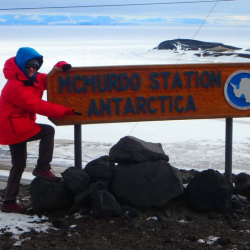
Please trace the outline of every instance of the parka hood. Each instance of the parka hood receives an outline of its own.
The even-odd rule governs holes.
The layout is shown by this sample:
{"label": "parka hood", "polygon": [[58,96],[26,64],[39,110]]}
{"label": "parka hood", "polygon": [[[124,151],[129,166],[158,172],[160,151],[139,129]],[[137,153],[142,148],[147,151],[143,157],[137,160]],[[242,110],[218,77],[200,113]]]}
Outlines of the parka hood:
{"label": "parka hood", "polygon": [[20,70],[15,61],[15,57],[14,57],[7,59],[4,65],[3,71],[4,77],[8,80],[13,80],[17,79],[22,81],[25,80],[29,80],[29,78]]}
{"label": "parka hood", "polygon": [[35,49],[28,47],[21,47],[17,52],[15,59],[15,61],[20,70],[30,79],[33,80],[35,79],[35,74],[31,77],[28,76],[26,72],[26,67],[25,69],[26,62],[32,59],[37,59],[39,64],[39,66],[38,70],[39,70],[43,63],[43,56],[36,51]]}

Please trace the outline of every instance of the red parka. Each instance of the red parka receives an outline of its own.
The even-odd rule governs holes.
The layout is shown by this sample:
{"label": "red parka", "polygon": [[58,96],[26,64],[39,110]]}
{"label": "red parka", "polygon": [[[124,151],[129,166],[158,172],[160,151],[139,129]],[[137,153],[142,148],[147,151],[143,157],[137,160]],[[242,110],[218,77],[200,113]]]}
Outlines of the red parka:
{"label": "red parka", "polygon": [[33,86],[26,86],[23,81],[29,80],[25,74],[20,70],[15,61],[15,57],[12,57],[5,62],[3,72],[6,79],[8,80],[2,91],[0,98],[0,144],[5,145],[9,145],[18,143],[28,139],[36,134],[41,130],[40,126],[35,123],[36,118],[36,114],[44,115],[44,116],[56,118],[63,118],[70,109],[63,106],[55,104],[42,100],[43,91],[47,89],[47,83],[46,78],[47,74],[41,73],[36,73],[34,84]]}

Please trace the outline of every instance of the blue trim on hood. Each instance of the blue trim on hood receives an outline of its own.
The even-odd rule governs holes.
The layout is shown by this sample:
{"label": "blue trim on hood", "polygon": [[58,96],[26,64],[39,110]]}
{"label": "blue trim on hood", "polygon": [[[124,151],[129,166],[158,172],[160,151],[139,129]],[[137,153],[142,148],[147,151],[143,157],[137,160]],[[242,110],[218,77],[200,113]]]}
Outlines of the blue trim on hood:
{"label": "blue trim on hood", "polygon": [[20,69],[29,79],[34,80],[37,72],[31,77],[28,76],[26,72],[26,67],[25,69],[26,62],[32,59],[37,59],[39,63],[39,68],[42,66],[43,62],[43,56],[36,51],[35,49],[28,47],[21,47],[17,52],[15,59],[15,61],[17,65]]}

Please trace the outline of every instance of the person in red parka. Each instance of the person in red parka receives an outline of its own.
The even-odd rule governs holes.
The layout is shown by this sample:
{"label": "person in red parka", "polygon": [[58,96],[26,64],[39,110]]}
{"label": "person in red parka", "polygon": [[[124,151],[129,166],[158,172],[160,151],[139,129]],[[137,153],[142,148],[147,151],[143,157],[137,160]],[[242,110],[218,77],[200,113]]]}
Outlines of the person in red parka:
{"label": "person in red parka", "polygon": [[[52,161],[54,145],[54,136],[55,132],[53,127],[49,125],[36,123],[36,114],[54,118],[62,118],[66,115],[81,115],[70,108],[55,104],[42,100],[43,91],[47,89],[47,85],[46,74],[38,72],[43,63],[43,56],[32,48],[24,47],[18,50],[16,56],[9,59],[5,62],[3,72],[7,82],[2,90],[0,98],[0,144],[5,145],[9,145],[12,161],[12,166],[8,179],[4,201],[1,207],[2,212],[15,212],[19,213],[24,211],[23,207],[17,204],[16,200],[19,190],[20,182],[22,174],[26,166],[27,152],[27,142],[36,140],[40,140],[39,149],[39,154],[36,167],[32,173],[36,176],[52,181],[60,181],[59,177],[55,176],[51,170],[50,162]],[[53,67],[60,67],[65,71],[70,69],[71,65],[65,62],[61,61]]]}

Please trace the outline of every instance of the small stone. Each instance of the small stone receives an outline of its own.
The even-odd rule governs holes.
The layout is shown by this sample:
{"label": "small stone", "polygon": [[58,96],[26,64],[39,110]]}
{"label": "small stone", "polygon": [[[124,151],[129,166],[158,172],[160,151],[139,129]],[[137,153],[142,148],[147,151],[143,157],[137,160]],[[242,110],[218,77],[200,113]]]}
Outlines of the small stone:
{"label": "small stone", "polygon": [[169,218],[171,217],[171,213],[167,210],[163,210],[165,211],[163,212],[166,217]]}
{"label": "small stone", "polygon": [[[165,246],[158,245],[156,248],[158,250],[165,250]],[[152,249],[154,249],[153,246]]]}
{"label": "small stone", "polygon": [[231,243],[231,239],[226,237],[222,237],[218,239],[218,243],[222,246],[225,246],[230,244]]}
{"label": "small stone", "polygon": [[113,232],[111,234],[110,232],[110,237],[113,238],[117,238],[119,235],[119,233]]}
{"label": "small stone", "polygon": [[233,213],[232,216],[234,220],[239,220],[239,216],[235,213]]}
{"label": "small stone", "polygon": [[11,232],[4,232],[3,236],[4,234],[4,236],[8,236],[8,237],[13,235],[13,233]]}
{"label": "small stone", "polygon": [[165,243],[172,243],[172,240],[170,238],[166,238],[165,241]]}
{"label": "small stone", "polygon": [[86,207],[81,207],[81,209],[80,214],[83,215],[89,215],[90,213],[90,209]]}
{"label": "small stone", "polygon": [[156,217],[158,221],[162,221],[163,220],[161,216],[162,215],[156,214],[155,217]]}
{"label": "small stone", "polygon": [[244,246],[250,246],[250,241],[247,241],[242,244]]}
{"label": "small stone", "polygon": [[185,216],[186,221],[192,221],[193,219],[193,215],[189,214]]}
{"label": "small stone", "polygon": [[135,208],[131,208],[133,209],[129,210],[129,214],[128,214],[131,219],[136,218],[138,215],[138,213],[136,209]]}
{"label": "small stone", "polygon": [[56,246],[56,242],[55,241],[51,241],[50,244],[50,246]]}
{"label": "small stone", "polygon": [[191,236],[187,236],[187,240],[193,242],[198,240],[197,237],[193,236],[195,235],[189,235]]}
{"label": "small stone", "polygon": [[247,213],[243,210],[239,209],[235,209],[235,213],[237,213],[239,215],[245,215]]}
{"label": "small stone", "polygon": [[64,222],[60,220],[54,220],[53,222],[52,220],[52,225],[57,228],[62,228],[64,224]]}
{"label": "small stone", "polygon": [[218,215],[211,213],[208,215],[208,219],[211,220],[218,220],[219,219]]}

